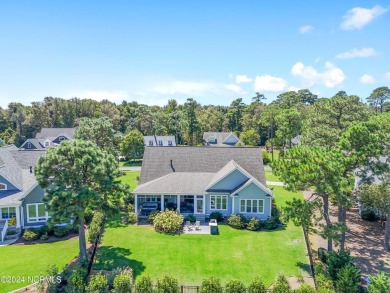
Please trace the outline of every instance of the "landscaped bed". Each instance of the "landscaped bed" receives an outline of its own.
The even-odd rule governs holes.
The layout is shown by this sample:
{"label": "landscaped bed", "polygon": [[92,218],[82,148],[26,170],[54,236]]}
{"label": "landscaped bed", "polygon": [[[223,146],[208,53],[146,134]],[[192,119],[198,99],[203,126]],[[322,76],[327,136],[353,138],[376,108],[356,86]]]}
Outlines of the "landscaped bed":
{"label": "landscaped bed", "polygon": [[78,236],[70,239],[57,241],[58,242],[24,245],[12,245],[0,247],[1,271],[1,276],[9,276],[9,283],[6,279],[0,283],[0,293],[7,292],[23,287],[33,283],[32,278],[36,278],[42,275],[45,271],[48,265],[56,265],[60,271],[78,255]]}
{"label": "landscaped bed", "polygon": [[[219,225],[219,235],[186,235],[186,234],[171,236],[157,233],[151,226],[128,226],[121,224],[119,220],[108,224],[102,242],[94,269],[110,270],[119,266],[129,266],[133,268],[137,277],[143,274],[148,274],[154,279],[169,274],[177,278],[181,284],[189,285],[194,284],[200,285],[202,280],[210,276],[217,276],[224,282],[236,277],[247,284],[256,276],[260,276],[267,285],[271,284],[278,273],[282,272],[289,276],[302,274],[302,269],[307,269],[307,261],[301,229],[290,224],[284,229],[266,232],[255,232],[243,230],[236,230],[226,225]],[[278,205],[283,206],[286,200],[290,199],[294,196],[299,197],[303,196],[285,191],[282,187],[275,187],[274,192]]]}

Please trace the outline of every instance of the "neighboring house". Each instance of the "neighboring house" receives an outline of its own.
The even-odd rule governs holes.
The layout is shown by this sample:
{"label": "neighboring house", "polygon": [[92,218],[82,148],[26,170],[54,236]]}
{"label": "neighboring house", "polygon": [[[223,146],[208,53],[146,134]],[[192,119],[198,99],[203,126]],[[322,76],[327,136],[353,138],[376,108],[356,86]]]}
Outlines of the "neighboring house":
{"label": "neighboring house", "polygon": [[36,134],[35,138],[28,139],[21,145],[20,150],[43,150],[50,147],[56,146],[65,140],[71,140],[73,137],[76,128],[42,128],[40,132]]}
{"label": "neighboring house", "polygon": [[[292,147],[294,147],[300,145],[301,145],[301,135],[299,135],[295,136],[295,137],[291,139],[291,143]],[[288,143],[289,145],[289,142]]]}
{"label": "neighboring house", "polygon": [[230,132],[204,132],[203,135],[203,140],[204,144],[209,146],[224,147],[231,146],[244,145],[242,142],[234,133]]}
{"label": "neighboring house", "polygon": [[[365,177],[373,183],[378,185],[382,183],[383,179],[382,177],[386,175],[385,173],[383,176],[374,175],[371,171],[368,171]],[[360,173],[362,172],[362,169],[356,169],[354,173],[355,175],[354,189],[358,189],[359,186],[365,183]],[[389,158],[386,156],[380,156],[379,158],[379,162],[377,163],[384,164],[389,164]],[[388,178],[389,179],[390,181],[390,178]]]}
{"label": "neighboring house", "polygon": [[135,196],[135,205],[140,217],[147,216],[143,209],[143,205],[152,206],[160,210],[175,209],[183,215],[193,214],[199,219],[206,219],[213,212],[221,212],[225,217],[234,214],[242,214],[249,217],[256,217],[260,219],[266,219],[271,216],[273,192],[266,187],[262,157],[260,148],[241,148],[221,147],[217,148],[197,147],[166,147],[164,148],[146,148],[144,155],[139,184],[133,192]]}
{"label": "neighboring house", "polygon": [[175,136],[163,136],[153,135],[151,136],[144,136],[144,143],[146,147],[159,146],[176,146],[176,143]]}
{"label": "neighboring house", "polygon": [[32,152],[20,150],[13,145],[8,146],[0,147],[0,234],[6,220],[11,220],[14,216],[16,219],[16,227],[24,228],[31,226],[43,225],[49,217],[42,200],[44,193],[43,189],[39,187],[34,174],[34,167],[37,163],[38,159],[46,153],[45,149]]}

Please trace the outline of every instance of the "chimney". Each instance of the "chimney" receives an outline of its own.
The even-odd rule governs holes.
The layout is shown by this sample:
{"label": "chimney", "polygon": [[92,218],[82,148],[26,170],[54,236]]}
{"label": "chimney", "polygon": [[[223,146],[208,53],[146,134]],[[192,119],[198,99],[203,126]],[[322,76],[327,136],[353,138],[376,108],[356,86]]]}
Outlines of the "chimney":
{"label": "chimney", "polygon": [[170,162],[170,166],[173,172],[175,172],[175,168],[173,166],[173,161],[171,158]]}
{"label": "chimney", "polygon": [[33,173],[33,167],[31,166],[28,168],[30,169],[30,173]]}

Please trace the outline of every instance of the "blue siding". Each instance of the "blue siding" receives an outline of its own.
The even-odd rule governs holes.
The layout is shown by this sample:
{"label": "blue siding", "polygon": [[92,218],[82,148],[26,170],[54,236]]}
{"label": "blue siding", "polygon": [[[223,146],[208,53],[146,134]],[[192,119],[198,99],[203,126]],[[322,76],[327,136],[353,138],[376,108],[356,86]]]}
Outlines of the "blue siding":
{"label": "blue siding", "polygon": [[248,180],[248,177],[243,174],[238,170],[233,171],[233,172],[211,187],[209,191],[213,191],[213,190],[217,191],[221,190],[225,191],[231,191],[233,190],[243,183]]}

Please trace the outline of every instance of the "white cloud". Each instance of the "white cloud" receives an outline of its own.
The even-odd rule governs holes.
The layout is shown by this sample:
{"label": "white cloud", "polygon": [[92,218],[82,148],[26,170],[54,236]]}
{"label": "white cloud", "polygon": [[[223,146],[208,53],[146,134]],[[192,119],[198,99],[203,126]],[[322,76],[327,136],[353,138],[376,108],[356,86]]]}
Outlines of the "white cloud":
{"label": "white cloud", "polygon": [[343,59],[353,58],[362,57],[371,57],[376,55],[377,54],[375,50],[372,48],[364,48],[360,49],[354,48],[355,49],[341,53],[336,56],[336,58]]}
{"label": "white cloud", "polygon": [[365,74],[361,76],[359,80],[362,84],[374,84],[375,82],[375,78],[372,76],[368,74]]}
{"label": "white cloud", "polygon": [[305,34],[310,32],[313,31],[314,27],[310,25],[303,25],[305,26],[301,26],[299,29],[299,31],[301,34]]}
{"label": "white cloud", "polygon": [[236,78],[236,83],[248,83],[252,82],[253,79],[245,75],[237,75]]}
{"label": "white cloud", "polygon": [[290,86],[290,88],[289,86],[287,90],[289,91],[293,91],[297,92],[301,89],[299,88],[294,86]]}
{"label": "white cloud", "polygon": [[390,72],[386,72],[388,73],[385,73],[385,79],[388,81],[390,81]]}
{"label": "white cloud", "polygon": [[263,75],[261,76],[256,76],[254,84],[254,88],[255,92],[281,92],[285,90],[287,86],[287,82],[283,79],[278,77],[274,77],[270,75]]}
{"label": "white cloud", "polygon": [[247,93],[239,86],[235,84],[229,84],[225,86],[225,88],[236,93],[243,94]]}
{"label": "white cloud", "polygon": [[300,78],[304,85],[308,87],[315,85],[323,85],[329,88],[333,88],[342,84],[345,80],[345,76],[342,70],[338,68],[333,64],[329,62],[325,62],[325,69],[323,72],[319,72],[314,68],[310,66],[305,66],[302,62],[298,62],[292,67],[291,72],[293,76]]}
{"label": "white cloud", "polygon": [[353,8],[347,11],[347,14],[343,16],[344,21],[341,24],[341,28],[345,30],[349,30],[360,29],[362,28],[377,17],[388,11],[388,10],[378,5],[375,5],[374,7],[370,9],[358,7]]}

